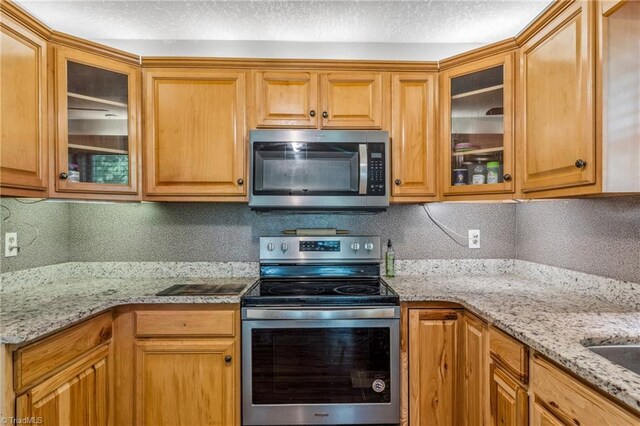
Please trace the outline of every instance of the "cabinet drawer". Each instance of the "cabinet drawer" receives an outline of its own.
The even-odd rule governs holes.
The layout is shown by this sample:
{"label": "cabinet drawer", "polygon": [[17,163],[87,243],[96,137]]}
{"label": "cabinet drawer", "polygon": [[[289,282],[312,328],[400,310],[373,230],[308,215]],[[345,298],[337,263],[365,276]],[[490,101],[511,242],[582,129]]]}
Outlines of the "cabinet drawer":
{"label": "cabinet drawer", "polygon": [[40,381],[64,365],[72,361],[82,354],[109,340],[112,335],[112,315],[110,311],[75,326],[17,350],[14,355],[15,381],[14,385],[17,391]]}
{"label": "cabinet drawer", "polygon": [[490,351],[493,357],[497,359],[507,370],[510,373],[520,380],[522,383],[526,384],[528,380],[528,347],[495,328],[491,326],[490,331]]}
{"label": "cabinet drawer", "polygon": [[631,425],[639,425],[640,417],[634,415],[615,404],[553,365],[549,362],[536,355],[533,359],[531,365],[531,387],[537,404],[541,404],[557,417],[567,424],[585,426],[591,425],[595,426],[614,425],[618,426]]}
{"label": "cabinet drawer", "polygon": [[135,333],[137,337],[154,336],[235,336],[235,330],[234,311],[230,310],[208,311],[153,311],[137,311],[135,314]]}

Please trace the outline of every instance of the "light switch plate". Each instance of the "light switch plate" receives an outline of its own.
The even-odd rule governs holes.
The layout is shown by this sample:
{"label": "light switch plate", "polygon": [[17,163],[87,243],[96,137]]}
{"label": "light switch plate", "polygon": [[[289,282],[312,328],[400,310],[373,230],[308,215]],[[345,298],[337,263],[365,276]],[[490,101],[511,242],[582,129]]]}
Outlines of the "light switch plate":
{"label": "light switch plate", "polygon": [[12,257],[18,255],[18,247],[17,232],[6,232],[5,235],[5,248],[4,252],[6,257]]}

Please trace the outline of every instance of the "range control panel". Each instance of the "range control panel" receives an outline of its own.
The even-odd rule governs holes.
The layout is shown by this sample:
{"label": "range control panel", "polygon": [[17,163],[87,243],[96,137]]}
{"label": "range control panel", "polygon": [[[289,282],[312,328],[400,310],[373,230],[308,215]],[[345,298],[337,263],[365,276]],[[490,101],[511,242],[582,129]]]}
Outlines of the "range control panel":
{"label": "range control panel", "polygon": [[299,241],[299,251],[302,252],[325,251],[326,252],[339,252],[341,247],[340,241],[323,240],[321,241]]}
{"label": "range control panel", "polygon": [[260,261],[273,263],[278,261],[287,262],[306,263],[320,260],[325,261],[357,260],[368,261],[381,261],[381,249],[380,236],[340,236],[328,236],[308,237],[296,236],[260,237]]}

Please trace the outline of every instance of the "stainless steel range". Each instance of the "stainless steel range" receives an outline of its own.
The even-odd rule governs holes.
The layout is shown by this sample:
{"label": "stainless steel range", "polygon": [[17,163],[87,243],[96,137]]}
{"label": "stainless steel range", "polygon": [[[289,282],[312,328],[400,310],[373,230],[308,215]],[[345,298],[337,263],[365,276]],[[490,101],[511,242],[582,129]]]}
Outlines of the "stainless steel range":
{"label": "stainless steel range", "polygon": [[318,237],[264,237],[260,239],[260,279],[242,298],[243,425],[399,424],[399,297],[380,277],[381,238],[361,236]]}

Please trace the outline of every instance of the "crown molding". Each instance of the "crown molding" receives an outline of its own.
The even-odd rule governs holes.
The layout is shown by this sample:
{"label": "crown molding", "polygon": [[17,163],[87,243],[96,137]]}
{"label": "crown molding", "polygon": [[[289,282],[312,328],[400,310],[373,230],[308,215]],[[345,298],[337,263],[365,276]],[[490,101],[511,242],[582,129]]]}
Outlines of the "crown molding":
{"label": "crown molding", "polygon": [[517,49],[518,46],[514,38],[510,38],[505,40],[465,52],[439,61],[439,69],[440,71],[478,60],[498,54],[507,53]]}
{"label": "crown molding", "polygon": [[524,29],[515,37],[518,46],[521,46],[534,36],[545,26],[554,19],[567,8],[576,1],[586,1],[584,0],[555,0],[555,2],[551,4],[542,12]]}
{"label": "crown molding", "polygon": [[140,56],[120,50],[115,48],[60,32],[54,30],[51,35],[50,42],[63,46],[81,50],[132,64],[133,65],[140,65]]}
{"label": "crown molding", "polygon": [[377,61],[355,60],[317,60],[295,59],[257,59],[235,58],[212,58],[190,57],[143,57],[141,63],[143,68],[152,68],[156,67],[167,68],[192,68],[245,69],[283,69],[334,70],[348,70],[402,72],[408,71],[431,72],[437,72],[438,64],[434,61]]}
{"label": "crown molding", "polygon": [[17,4],[10,0],[0,0],[0,11],[4,14],[28,28],[30,30],[46,40],[50,38],[52,33],[52,29],[42,22],[34,17]]}

